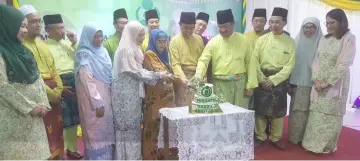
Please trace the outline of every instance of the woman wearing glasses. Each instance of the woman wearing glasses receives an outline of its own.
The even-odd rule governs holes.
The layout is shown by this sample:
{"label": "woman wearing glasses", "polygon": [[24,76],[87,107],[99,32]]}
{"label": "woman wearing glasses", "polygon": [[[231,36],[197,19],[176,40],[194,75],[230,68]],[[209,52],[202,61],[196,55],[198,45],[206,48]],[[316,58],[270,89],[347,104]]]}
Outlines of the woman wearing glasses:
{"label": "woman wearing glasses", "polygon": [[326,25],[328,34],[323,37],[322,38],[319,43],[317,52],[312,65],[312,80],[314,84],[311,93],[311,99],[309,116],[302,144],[306,150],[316,153],[326,153],[335,152],[337,149],[337,143],[343,123],[343,116],[345,113],[346,107],[346,103],[348,95],[350,78],[350,70],[349,68],[352,64],[356,53],[355,44],[355,36],[350,31],[348,27],[348,21],[346,15],[342,9],[334,9],[326,14]]}
{"label": "woman wearing glasses", "polygon": [[309,17],[304,20],[301,29],[299,33],[295,39],[296,45],[296,61],[295,66],[290,77],[290,83],[292,87],[289,93],[291,96],[291,101],[289,123],[289,141],[295,144],[301,143],[305,131],[306,123],[308,118],[310,102],[310,97],[311,89],[313,84],[311,78],[312,74],[311,67],[313,60],[314,56],[317,51],[317,46],[320,39],[323,35],[320,25],[320,21],[314,17]]}

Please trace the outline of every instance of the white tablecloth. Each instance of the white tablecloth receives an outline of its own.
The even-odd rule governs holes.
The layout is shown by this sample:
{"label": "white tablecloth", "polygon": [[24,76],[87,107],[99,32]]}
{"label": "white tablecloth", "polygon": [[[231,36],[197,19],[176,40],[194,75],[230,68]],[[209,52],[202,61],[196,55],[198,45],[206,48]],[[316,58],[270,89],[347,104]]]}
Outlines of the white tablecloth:
{"label": "white tablecloth", "polygon": [[[254,159],[254,151],[253,138],[255,115],[254,111],[248,110],[228,103],[224,103],[219,105],[224,112],[221,114],[189,114],[188,107],[166,108],[162,108],[160,111],[161,116],[165,116],[169,121],[169,143],[170,147],[177,147],[179,151],[179,160],[247,160]],[[160,129],[158,139],[158,144],[159,148],[164,148],[163,127],[163,118],[161,117]]]}

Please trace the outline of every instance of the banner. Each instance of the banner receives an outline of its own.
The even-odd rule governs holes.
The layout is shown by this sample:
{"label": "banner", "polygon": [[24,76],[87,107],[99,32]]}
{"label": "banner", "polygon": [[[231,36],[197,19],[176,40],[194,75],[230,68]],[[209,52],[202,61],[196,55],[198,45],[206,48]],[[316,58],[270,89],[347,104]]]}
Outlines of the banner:
{"label": "banner", "polygon": [[[246,3],[241,0],[18,0],[19,6],[26,4],[30,4],[34,6],[42,16],[49,14],[55,14],[57,13],[62,15],[64,23],[67,29],[75,32],[80,36],[83,25],[89,21],[94,21],[98,23],[106,36],[114,34],[115,30],[113,26],[113,11],[120,8],[125,8],[128,14],[129,20],[139,20],[145,27],[145,17],[144,13],[148,10],[155,9],[159,12],[160,22],[160,28],[171,36],[173,36],[180,32],[178,23],[180,18],[180,14],[182,11],[189,12],[205,12],[209,14],[210,18],[208,28],[205,32],[205,36],[212,37],[218,34],[216,14],[218,10],[222,10],[231,8],[235,19],[235,31],[240,32],[244,29],[245,24],[243,20],[245,15],[243,10]],[[45,36],[46,32],[42,32]]]}
{"label": "banner", "polygon": [[333,7],[340,8],[345,10],[360,11],[360,0],[319,0],[322,2]]}

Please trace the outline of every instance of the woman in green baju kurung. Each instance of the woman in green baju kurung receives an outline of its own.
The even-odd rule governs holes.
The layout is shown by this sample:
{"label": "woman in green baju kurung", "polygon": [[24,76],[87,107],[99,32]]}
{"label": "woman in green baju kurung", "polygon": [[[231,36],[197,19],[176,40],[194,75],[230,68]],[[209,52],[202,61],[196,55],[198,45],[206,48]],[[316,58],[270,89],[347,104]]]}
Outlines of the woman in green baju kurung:
{"label": "woman in green baju kurung", "polygon": [[301,144],[305,130],[309,112],[310,102],[310,95],[312,87],[312,81],[311,79],[312,75],[311,67],[313,60],[314,56],[317,51],[317,46],[320,39],[323,35],[320,25],[320,21],[314,17],[309,17],[304,20],[300,31],[298,35],[295,40],[296,44],[296,61],[295,66],[291,74],[289,83],[292,87],[290,94],[291,96],[291,100],[289,116],[289,141],[295,144]]}
{"label": "woman in green baju kurung", "polygon": [[302,145],[307,150],[316,153],[324,153],[335,152],[337,149],[337,143],[343,123],[343,119],[346,109],[346,103],[348,95],[350,79],[350,70],[349,68],[352,64],[356,53],[355,36],[349,32],[347,18],[343,10],[339,9],[334,9],[327,14],[326,19],[326,23],[328,34],[320,40],[317,54],[314,59],[312,67],[312,79],[314,83],[311,94],[311,100],[309,117]]}
{"label": "woman in green baju kurung", "polygon": [[34,58],[29,50],[21,44],[27,34],[27,21],[21,12],[10,6],[0,5],[0,81],[0,151],[0,160],[34,160],[47,159],[50,155],[48,142],[44,124],[42,117],[49,111],[50,107],[45,90],[44,82],[41,78]]}

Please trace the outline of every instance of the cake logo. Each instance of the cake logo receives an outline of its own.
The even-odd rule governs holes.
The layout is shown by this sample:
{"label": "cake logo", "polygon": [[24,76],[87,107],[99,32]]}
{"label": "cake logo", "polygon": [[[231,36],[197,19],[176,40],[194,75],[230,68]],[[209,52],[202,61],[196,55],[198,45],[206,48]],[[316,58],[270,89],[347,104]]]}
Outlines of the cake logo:
{"label": "cake logo", "polygon": [[211,88],[208,86],[207,86],[203,88],[201,92],[202,95],[206,97],[208,97],[212,95],[212,88]]}

